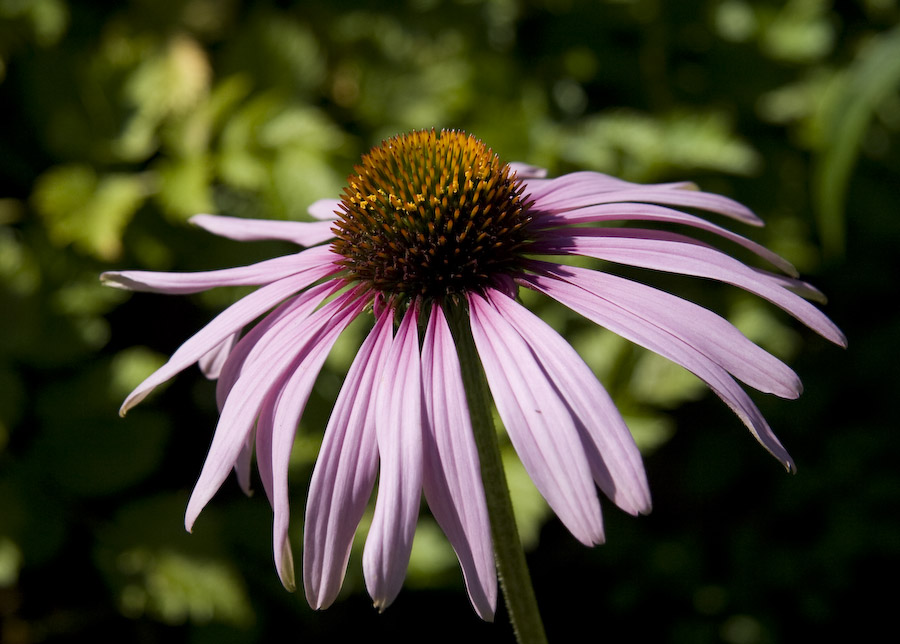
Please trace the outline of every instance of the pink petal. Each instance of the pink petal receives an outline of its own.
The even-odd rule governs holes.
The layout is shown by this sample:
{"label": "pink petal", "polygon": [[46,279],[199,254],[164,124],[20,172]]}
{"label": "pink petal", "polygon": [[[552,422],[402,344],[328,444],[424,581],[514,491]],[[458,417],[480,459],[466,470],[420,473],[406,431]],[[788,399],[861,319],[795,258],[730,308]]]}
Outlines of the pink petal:
{"label": "pink petal", "polygon": [[782,362],[752,342],[724,318],[687,300],[636,282],[598,271],[539,262],[534,262],[535,270],[576,285],[608,301],[668,333],[679,338],[745,383],[761,391],[787,398],[797,398],[802,390],[802,386],[795,372]]}
{"label": "pink petal", "polygon": [[696,208],[728,216],[744,223],[761,226],[762,222],[757,216],[744,206],[724,196],[692,190],[674,190],[667,188],[662,189],[650,186],[624,190],[620,190],[586,197],[573,197],[554,200],[552,204],[547,203],[546,207],[559,211],[606,203],[625,202],[643,202]]}
{"label": "pink petal", "polygon": [[565,400],[577,424],[594,479],[607,496],[621,508],[631,514],[648,513],[651,507],[649,488],[640,453],[628,429],[610,397],[593,373],[567,341],[539,318],[510,298],[496,293],[489,299],[501,316],[509,322],[526,342],[554,386]]}
{"label": "pink petal", "polygon": [[820,311],[800,297],[782,287],[780,282],[773,279],[767,274],[750,268],[720,251],[684,236],[658,231],[630,229],[586,229],[575,236],[559,237],[555,243],[549,242],[544,251],[565,254],[578,254],[628,265],[713,279],[740,287],[775,304],[827,339],[841,346],[846,346],[846,339],[841,331]]}
{"label": "pink petal", "polygon": [[332,223],[327,221],[315,222],[304,222],[254,219],[202,214],[191,217],[190,222],[215,235],[238,241],[280,240],[290,242],[302,246],[312,246],[331,239],[335,236],[331,231]]}
{"label": "pink petal", "polygon": [[568,226],[566,234],[575,236],[585,229],[572,228],[577,224],[613,221],[638,220],[688,225],[717,234],[750,250],[791,276],[797,277],[797,269],[786,260],[763,246],[746,238],[698,217],[658,205],[631,203],[614,203],[587,207],[558,213],[544,213],[534,221],[536,226],[543,227]]}
{"label": "pink petal", "polygon": [[307,601],[313,609],[327,608],[336,598],[341,588],[350,554],[353,538],[373,490],[378,462],[375,428],[375,387],[378,379],[385,371],[393,330],[393,314],[391,309],[385,308],[354,359],[329,419],[310,483],[305,519],[303,573]]}
{"label": "pink petal", "polygon": [[315,218],[320,220],[332,222],[338,218],[339,208],[341,201],[333,199],[321,199],[310,205],[308,209],[308,213]]}
{"label": "pink petal", "polygon": [[511,171],[514,172],[519,179],[524,179],[528,178],[541,179],[547,177],[547,170],[544,168],[520,162],[510,162],[508,165]]}
{"label": "pink petal", "polygon": [[409,560],[422,492],[422,387],[415,305],[411,305],[400,325],[391,347],[376,395],[377,402],[375,422],[380,460],[380,470],[377,499],[373,519],[364,549],[363,568],[367,588],[377,609],[382,610],[392,603],[402,586]]}
{"label": "pink petal", "polygon": [[120,409],[121,416],[145,398],[152,390],[201,358],[223,342],[227,338],[237,332],[265,312],[292,294],[304,289],[317,280],[336,271],[336,267],[331,262],[269,284],[246,296],[220,313],[207,325],[178,348],[170,358],[168,362],[142,382],[127,398]]}
{"label": "pink petal", "polygon": [[470,599],[478,615],[486,621],[492,621],[496,604],[497,582],[489,520],[478,456],[473,434],[455,345],[441,307],[434,303],[423,343],[422,366],[423,388],[427,422],[424,437],[424,493],[432,513],[451,543],[460,562]]}
{"label": "pink petal", "polygon": [[220,412],[230,390],[242,372],[250,353],[261,341],[269,342],[278,337],[285,327],[301,324],[304,319],[313,313],[324,300],[346,286],[344,280],[334,279],[309,288],[284,303],[267,315],[246,334],[231,351],[222,369],[216,388],[216,398]]}
{"label": "pink petal", "polygon": [[352,303],[357,293],[351,292],[342,296],[322,309],[323,313],[330,309],[333,313],[325,325],[315,334],[304,334],[296,339],[297,344],[303,343],[303,349],[291,367],[291,371],[276,401],[274,415],[271,426],[271,442],[268,452],[258,451],[258,460],[267,461],[272,473],[273,487],[271,497],[274,513],[273,540],[274,552],[281,555],[276,561],[276,567],[287,588],[293,589],[294,568],[286,569],[281,565],[294,560],[282,554],[291,549],[288,538],[289,518],[289,504],[288,481],[290,458],[297,428],[315,382],[326,358],[338,336],[358,314],[365,303],[364,298]]}
{"label": "pink petal", "polygon": [[567,407],[528,347],[515,330],[497,310],[481,297],[469,294],[472,334],[498,411],[513,445],[535,485],[561,520],[577,539],[589,546],[604,541],[599,501],[578,431]]}
{"label": "pink petal", "polygon": [[[270,341],[257,343],[253,348],[247,362],[251,367],[244,370],[231,389],[223,407],[207,458],[188,504],[185,522],[189,531],[202,509],[217,491],[236,461],[250,435],[263,403],[272,389],[280,390],[299,362],[314,347],[313,343],[321,331],[332,327],[332,317],[346,302],[339,298],[305,319],[302,325],[287,326],[277,334],[270,333]],[[267,458],[265,454],[257,454],[258,459]]]}
{"label": "pink petal", "polygon": [[544,293],[598,324],[684,367],[699,377],[735,412],[761,444],[785,465],[791,471],[794,467],[793,462],[756,407],[747,395],[728,374],[725,370],[677,336],[670,333],[595,294],[563,281],[547,277],[529,275],[521,278],[521,283]]}
{"label": "pink petal", "polygon": [[175,294],[188,294],[225,286],[240,286],[268,284],[330,263],[333,255],[328,247],[319,247],[241,267],[209,271],[178,273],[139,271],[106,272],[101,275],[101,280],[104,285],[135,291]]}
{"label": "pink petal", "polygon": [[226,360],[240,337],[240,332],[236,332],[227,338],[198,360],[198,365],[206,378],[213,380],[218,378]]}

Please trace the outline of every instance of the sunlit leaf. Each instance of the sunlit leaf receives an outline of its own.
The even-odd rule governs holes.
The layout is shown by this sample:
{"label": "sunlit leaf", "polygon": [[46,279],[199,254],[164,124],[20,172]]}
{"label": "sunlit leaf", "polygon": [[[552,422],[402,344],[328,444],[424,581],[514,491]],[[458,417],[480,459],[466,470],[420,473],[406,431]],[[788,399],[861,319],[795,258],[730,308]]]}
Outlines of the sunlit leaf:
{"label": "sunlit leaf", "polygon": [[114,260],[121,252],[122,233],[135,212],[145,199],[147,191],[144,178],[139,175],[121,174],[110,174],[99,176],[90,166],[74,164],[54,167],[38,178],[32,199],[35,207],[44,220],[49,237],[54,244],[61,247],[71,244],[82,251],[104,260]]}
{"label": "sunlit leaf", "polygon": [[847,71],[844,84],[827,109],[825,126],[814,174],[814,194],[822,243],[828,253],[837,254],[844,252],[844,212],[848,182],[873,113],[882,101],[900,85],[900,26],[873,39],[858,55]]}

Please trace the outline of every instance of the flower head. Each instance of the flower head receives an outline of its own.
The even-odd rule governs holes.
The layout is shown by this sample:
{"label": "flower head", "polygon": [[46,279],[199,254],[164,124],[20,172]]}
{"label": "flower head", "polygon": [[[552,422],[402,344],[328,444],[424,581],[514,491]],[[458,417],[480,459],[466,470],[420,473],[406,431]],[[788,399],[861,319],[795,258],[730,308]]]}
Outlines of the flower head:
{"label": "flower head", "polygon": [[[355,169],[340,200],[323,200],[310,207],[318,222],[273,222],[198,214],[191,222],[213,233],[238,240],[281,239],[311,248],[248,266],[186,275],[132,271],[104,273],[104,283],[132,290],[189,293],[225,285],[257,285],[261,287],[229,307],[185,343],[124,401],[123,414],[161,383],[197,361],[216,382],[220,419],[185,516],[188,529],[233,469],[246,490],[254,451],[260,478],[274,510],[275,565],[285,586],[295,586],[289,530],[288,465],[296,430],[319,370],[338,336],[357,316],[369,316],[374,323],[349,369],[327,425],[309,489],[304,536],[303,579],[307,600],[316,609],[330,605],[341,587],[354,535],[378,478],[375,512],[362,561],[368,589],[379,609],[393,602],[405,578],[422,493],[458,556],[473,607],[484,619],[492,619],[497,591],[488,514],[451,318],[466,318],[494,402],[511,441],[538,490],[575,538],[590,546],[605,539],[597,489],[632,515],[650,511],[650,497],[640,455],[623,421],[602,385],[565,339],[515,299],[520,287],[543,293],[598,324],[687,368],[722,398],[766,448],[791,470],[792,461],[738,381],[788,399],[800,395],[800,383],[794,372],[715,313],[658,289],[604,272],[547,261],[546,256],[586,256],[620,264],[719,280],[767,299],[831,341],[844,345],[843,334],[805,298],[817,295],[785,260],[740,235],[671,206],[714,212],[752,225],[761,223],[748,209],[729,199],[699,191],[689,182],[642,186],[589,171],[548,179],[534,167],[504,163],[480,141],[463,133],[425,131],[396,137],[371,150]],[[753,269],[709,245],[679,233],[654,230],[648,224],[674,224],[711,233],[752,251],[781,273]],[[643,223],[639,229],[620,225],[630,220]]]}

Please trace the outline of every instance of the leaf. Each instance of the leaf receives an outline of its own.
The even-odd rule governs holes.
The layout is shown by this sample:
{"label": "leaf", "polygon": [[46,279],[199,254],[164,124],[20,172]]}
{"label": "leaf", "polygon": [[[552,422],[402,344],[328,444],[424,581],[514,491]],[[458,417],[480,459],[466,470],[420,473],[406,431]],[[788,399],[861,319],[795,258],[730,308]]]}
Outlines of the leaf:
{"label": "leaf", "polygon": [[813,194],[820,233],[825,253],[838,256],[843,253],[845,241],[845,209],[846,195],[851,173],[874,111],[900,85],[900,26],[877,36],[859,54],[847,70],[843,91],[836,91],[834,100],[826,109],[825,127],[822,136],[822,146],[817,156],[813,174]]}
{"label": "leaf", "polygon": [[102,260],[108,261],[116,259],[121,253],[121,239],[125,228],[146,197],[147,191],[144,179],[138,175],[118,173],[99,176],[90,166],[82,164],[71,164],[51,168],[37,179],[32,197],[32,203],[44,221],[51,242],[60,248],[72,244],[79,250]]}

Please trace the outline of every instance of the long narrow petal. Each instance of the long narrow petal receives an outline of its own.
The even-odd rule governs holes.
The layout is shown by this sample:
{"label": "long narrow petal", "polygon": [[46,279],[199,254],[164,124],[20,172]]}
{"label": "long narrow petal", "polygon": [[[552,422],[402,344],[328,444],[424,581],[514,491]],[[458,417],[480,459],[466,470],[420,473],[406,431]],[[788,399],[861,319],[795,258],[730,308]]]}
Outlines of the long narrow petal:
{"label": "long narrow petal", "polygon": [[532,266],[539,271],[576,285],[652,323],[661,329],[679,338],[747,384],[761,391],[787,398],[796,398],[802,391],[800,380],[792,369],[751,341],[724,318],[692,302],[640,283],[598,271],[534,261]]}
{"label": "long narrow petal", "polygon": [[423,344],[422,363],[423,388],[427,422],[424,445],[424,491],[429,507],[457,554],[472,604],[481,619],[492,621],[496,604],[497,582],[489,520],[479,461],[466,400],[459,361],[451,334],[441,307],[435,303],[432,308]]}
{"label": "long narrow petal", "polygon": [[561,520],[577,539],[589,546],[604,541],[599,501],[578,431],[567,407],[526,344],[500,313],[479,295],[468,297],[473,337],[498,411],[513,445],[535,485]]}
{"label": "long narrow petal", "polygon": [[490,298],[491,303],[524,339],[556,388],[562,395],[575,417],[594,478],[605,494],[624,510],[632,514],[647,513],[651,507],[649,488],[640,453],[627,427],[609,395],[586,364],[568,342],[547,324],[509,297],[495,294]]}
{"label": "long narrow petal", "polygon": [[747,395],[725,370],[677,336],[670,333],[595,294],[563,281],[549,277],[528,275],[521,278],[520,283],[544,293],[598,324],[629,340],[661,355],[684,367],[699,377],[735,412],[761,444],[785,465],[788,470],[793,471],[794,463],[759,411]]}
{"label": "long narrow petal", "polygon": [[209,271],[177,273],[141,271],[106,272],[101,275],[101,280],[105,285],[140,292],[157,292],[171,294],[189,294],[225,286],[252,286],[272,283],[276,281],[329,263],[331,252],[328,247],[319,247],[241,267]]}
{"label": "long narrow petal", "polygon": [[230,390],[243,370],[250,353],[261,341],[270,341],[278,336],[281,330],[288,325],[300,324],[305,317],[312,314],[325,299],[344,287],[346,283],[342,280],[334,279],[312,287],[283,303],[254,326],[238,343],[231,351],[221,371],[216,388],[216,398],[220,412]]}
{"label": "long narrow petal", "polygon": [[[288,325],[279,334],[270,333],[271,342],[258,342],[253,348],[247,362],[253,367],[245,368],[229,393],[222,410],[209,452],[188,504],[186,515],[186,526],[189,531],[199,513],[217,491],[235,463],[252,430],[266,396],[273,388],[280,389],[296,364],[308,350],[308,343],[328,326],[333,315],[344,303],[338,299],[327,304],[312,315],[305,318],[302,325]],[[258,454],[258,459],[266,456]],[[257,358],[254,353],[262,354]]]}
{"label": "long narrow petal", "polygon": [[384,373],[393,331],[393,312],[386,308],[359,350],[348,372],[328,422],[309,486],[304,532],[303,579],[307,601],[313,609],[327,608],[336,598],[341,588],[350,554],[353,538],[373,490],[378,462],[375,428],[375,386],[378,378]]}
{"label": "long narrow petal", "polygon": [[329,221],[305,222],[254,219],[202,214],[189,218],[191,223],[215,235],[238,241],[279,240],[290,242],[302,246],[312,246],[331,239],[335,236],[331,231],[333,223]]}
{"label": "long narrow petal", "polygon": [[335,271],[336,267],[331,262],[269,284],[244,297],[223,311],[202,329],[179,347],[165,364],[146,379],[127,397],[120,409],[121,416],[145,398],[153,389],[203,357],[230,336],[295,292],[301,291],[317,280]]}
{"label": "long narrow petal", "polygon": [[349,293],[343,302],[334,302],[338,309],[319,333],[310,337],[306,344],[302,358],[291,367],[292,371],[284,386],[276,405],[273,423],[271,447],[268,457],[271,461],[273,488],[272,498],[274,514],[273,539],[274,552],[282,557],[276,559],[276,566],[282,579],[293,583],[294,572],[285,570],[282,563],[292,562],[292,558],[285,557],[283,553],[291,549],[288,539],[289,517],[289,499],[288,478],[291,452],[299,422],[323,363],[339,335],[361,310],[365,301],[359,298],[355,303],[348,300],[356,294]]}
{"label": "long narrow petal", "polygon": [[377,390],[376,427],[380,461],[379,485],[374,515],[363,553],[363,568],[367,588],[377,609],[382,610],[392,603],[402,586],[409,560],[422,492],[422,393],[420,361],[415,306],[411,305],[400,324],[387,360],[387,371],[382,374]]}
{"label": "long narrow petal", "polygon": [[635,184],[594,172],[575,172],[546,182],[532,191],[531,196],[537,209],[556,212],[606,203],[623,202],[644,202],[697,208],[724,215],[752,225],[762,225],[762,220],[745,206],[727,197],[697,190],[695,185],[687,182],[669,184],[647,185]]}
{"label": "long narrow petal", "polygon": [[766,273],[752,269],[720,251],[685,236],[657,231],[629,229],[586,229],[577,235],[559,236],[555,242],[548,241],[544,251],[565,254],[577,254],[628,265],[713,279],[740,287],[775,304],[827,339],[841,346],[846,346],[846,337],[823,313],[801,297],[788,290]]}
{"label": "long narrow petal", "polygon": [[681,224],[711,232],[745,247],[791,276],[796,277],[798,273],[796,269],[791,263],[765,247],[747,238],[699,217],[666,207],[653,204],[629,203],[609,203],[556,213],[541,213],[536,218],[534,224],[539,227],[548,227],[569,226],[566,233],[575,236],[585,229],[572,228],[572,226],[583,223],[590,223],[634,220]]}
{"label": "long narrow petal", "polygon": [[238,341],[240,336],[240,332],[236,332],[227,338],[198,360],[198,365],[206,378],[213,380],[218,378],[225,363],[230,353]]}

